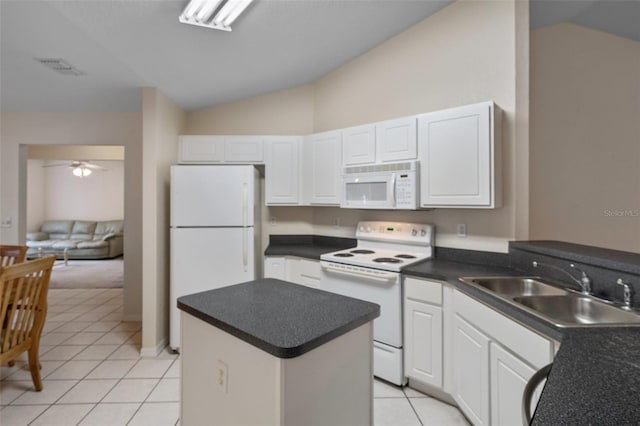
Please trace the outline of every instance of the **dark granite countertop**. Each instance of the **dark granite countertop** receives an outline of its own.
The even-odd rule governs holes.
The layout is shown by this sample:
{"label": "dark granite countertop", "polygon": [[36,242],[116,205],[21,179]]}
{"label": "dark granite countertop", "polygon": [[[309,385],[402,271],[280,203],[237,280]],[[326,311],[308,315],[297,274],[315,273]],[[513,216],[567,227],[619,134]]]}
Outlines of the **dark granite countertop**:
{"label": "dark granite countertop", "polygon": [[178,308],[259,348],[279,358],[291,358],[299,356],[378,317],[380,313],[379,305],[275,279],[261,279],[253,281],[185,296],[178,299]]}
{"label": "dark granite countertop", "polygon": [[426,278],[447,282],[457,289],[469,295],[475,299],[508,316],[521,324],[557,341],[562,340],[563,330],[558,328],[551,323],[543,320],[525,311],[514,306],[500,298],[459,280],[460,277],[497,276],[523,275],[522,272],[505,266],[487,265],[461,262],[437,258],[433,258],[402,269],[404,275]]}
{"label": "dark granite countertop", "polygon": [[318,260],[320,259],[321,254],[328,253],[357,246],[357,240],[350,238],[331,237],[311,235],[270,235],[269,245],[264,252],[264,256],[294,256]]}
{"label": "dark granite countertop", "polygon": [[640,423],[640,328],[598,328],[596,329],[573,329],[567,331],[555,359],[532,421],[532,425],[623,425]]}
{"label": "dark granite countertop", "polygon": [[621,251],[558,241],[537,240],[539,241],[513,241],[509,243],[510,250],[514,249],[567,259],[575,262],[594,265],[613,270],[634,274],[640,274],[640,254],[636,253]]}

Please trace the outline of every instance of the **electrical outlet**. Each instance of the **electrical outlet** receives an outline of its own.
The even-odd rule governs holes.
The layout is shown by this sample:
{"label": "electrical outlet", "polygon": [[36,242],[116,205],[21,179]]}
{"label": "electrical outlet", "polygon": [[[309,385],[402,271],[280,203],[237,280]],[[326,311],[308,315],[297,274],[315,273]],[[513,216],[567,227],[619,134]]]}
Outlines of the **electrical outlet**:
{"label": "electrical outlet", "polygon": [[222,361],[218,360],[217,366],[216,379],[216,387],[223,393],[228,394],[228,366]]}
{"label": "electrical outlet", "polygon": [[12,225],[12,218],[10,217],[6,217],[1,221],[0,226],[4,228],[10,228]]}
{"label": "electrical outlet", "polygon": [[269,220],[270,225],[272,226],[276,226],[277,224],[277,218],[275,216],[271,216]]}
{"label": "electrical outlet", "polygon": [[467,235],[467,229],[466,224],[457,224],[457,236],[460,237],[466,237]]}

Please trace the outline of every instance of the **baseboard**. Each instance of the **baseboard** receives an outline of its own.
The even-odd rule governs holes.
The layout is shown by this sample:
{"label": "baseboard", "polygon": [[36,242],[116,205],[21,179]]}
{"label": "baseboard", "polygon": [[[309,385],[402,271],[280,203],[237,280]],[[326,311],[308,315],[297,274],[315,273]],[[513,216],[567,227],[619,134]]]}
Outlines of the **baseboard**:
{"label": "baseboard", "polygon": [[146,347],[141,348],[140,355],[141,353],[141,357],[146,358],[153,358],[160,354],[163,349],[168,345],[168,338],[164,337],[155,347],[150,348]]}

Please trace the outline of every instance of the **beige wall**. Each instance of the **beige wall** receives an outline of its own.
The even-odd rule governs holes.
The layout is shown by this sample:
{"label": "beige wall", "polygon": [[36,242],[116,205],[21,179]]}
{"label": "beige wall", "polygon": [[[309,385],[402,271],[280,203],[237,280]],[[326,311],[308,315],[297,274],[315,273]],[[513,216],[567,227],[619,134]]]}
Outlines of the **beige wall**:
{"label": "beige wall", "polygon": [[44,160],[29,160],[27,166],[27,202],[26,231],[31,232],[38,231],[41,223],[46,219],[45,214],[45,169],[43,168]]}
{"label": "beige wall", "polygon": [[538,239],[553,239],[636,252],[640,252],[640,43],[572,24],[562,24],[533,31],[531,37],[531,237]]}
{"label": "beige wall", "polygon": [[143,255],[142,259],[143,295],[142,301],[143,313],[143,323],[142,354],[152,356],[158,353],[168,342],[169,314],[169,198],[170,166],[177,162],[177,137],[185,131],[186,114],[157,89],[145,88],[143,92],[143,127],[142,172],[143,195],[142,204],[142,233]]}
{"label": "beige wall", "polygon": [[262,135],[266,134],[289,135],[307,134],[313,132],[313,116],[314,88],[310,85],[304,85],[215,107],[205,109],[189,113],[186,127],[185,134],[242,134],[249,135],[253,134]]}
{"label": "beige wall", "polygon": [[[89,176],[81,178],[74,176],[71,169],[67,165],[72,161],[48,160],[43,163],[39,160],[29,160],[27,182],[28,189],[27,212],[27,231],[35,231],[39,230],[43,220],[53,220],[57,219],[98,221],[120,219],[124,219],[124,161],[92,161],[92,163],[107,168],[107,171],[96,171]],[[33,221],[34,214],[32,211],[41,208],[42,219]],[[62,167],[44,167],[58,164]],[[34,161],[40,165],[32,167]]]}
{"label": "beige wall", "polygon": [[140,319],[141,307],[141,298],[135,295],[141,294],[142,277],[135,265],[141,263],[141,246],[137,245],[142,236],[141,227],[133,226],[140,215],[141,185],[135,171],[138,167],[138,157],[127,153],[135,153],[141,145],[142,131],[142,117],[140,113],[1,113],[0,121],[0,218],[12,217],[13,227],[0,229],[0,243],[9,244],[24,243],[26,231],[27,190],[26,186],[28,147],[32,145],[123,145],[127,154],[125,161],[125,180],[127,184],[125,191],[125,237],[124,241],[125,261],[124,294],[125,298],[124,315],[127,319]]}
{"label": "beige wall", "polygon": [[[264,229],[271,234],[303,231],[298,214],[311,215],[312,226],[309,231],[324,235],[352,236],[358,220],[370,219],[387,220],[408,220],[436,224],[437,245],[454,247],[506,251],[508,240],[516,237],[517,197],[529,198],[526,189],[516,194],[514,182],[520,179],[514,169],[515,159],[528,156],[528,141],[526,129],[520,133],[516,144],[516,128],[526,124],[526,116],[516,124],[516,93],[527,95],[528,85],[520,81],[517,89],[516,72],[517,62],[527,59],[528,25],[528,7],[517,7],[513,1],[462,1],[453,4],[334,71],[313,84],[200,111],[189,114],[187,130],[188,134],[302,134],[339,128],[493,99],[504,111],[503,139],[504,207],[496,210],[439,209],[434,211],[404,212],[360,211],[325,208],[288,208],[270,209],[267,215],[277,217],[277,226],[265,224]],[[457,223],[466,223],[469,236],[462,239],[454,236]],[[516,42],[524,52],[516,55]],[[340,218],[340,227],[333,226],[336,217]],[[526,203],[519,203],[526,213]]]}
{"label": "beige wall", "polygon": [[[495,210],[438,209],[427,212],[393,213],[385,212],[334,213],[345,215],[339,228],[327,225],[328,213],[319,209],[315,211],[314,222],[325,234],[352,234],[357,220],[368,219],[393,220],[399,219],[436,224],[436,244],[442,246],[507,251],[507,240],[515,238],[516,195],[514,188],[516,176],[513,166],[515,160],[516,70],[516,12],[515,3],[507,1],[498,2],[488,1],[467,2],[462,0],[447,7],[333,72],[316,82],[315,131],[327,130],[493,99],[504,110],[503,141],[503,168],[504,184],[503,207]],[[465,223],[469,234],[467,238],[456,238],[455,233],[457,223]],[[522,32],[528,32],[528,28],[518,28]]]}

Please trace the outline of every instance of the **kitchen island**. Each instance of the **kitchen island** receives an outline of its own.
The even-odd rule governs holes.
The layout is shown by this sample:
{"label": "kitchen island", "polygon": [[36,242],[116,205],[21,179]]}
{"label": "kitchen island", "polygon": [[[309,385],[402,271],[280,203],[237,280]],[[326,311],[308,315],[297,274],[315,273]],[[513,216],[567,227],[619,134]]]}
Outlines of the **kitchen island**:
{"label": "kitchen island", "polygon": [[183,425],[208,424],[232,425],[237,424],[338,424],[369,425],[373,423],[372,404],[372,352],[372,322],[380,313],[378,305],[273,279],[262,279],[178,298],[182,327],[181,421]]}

